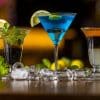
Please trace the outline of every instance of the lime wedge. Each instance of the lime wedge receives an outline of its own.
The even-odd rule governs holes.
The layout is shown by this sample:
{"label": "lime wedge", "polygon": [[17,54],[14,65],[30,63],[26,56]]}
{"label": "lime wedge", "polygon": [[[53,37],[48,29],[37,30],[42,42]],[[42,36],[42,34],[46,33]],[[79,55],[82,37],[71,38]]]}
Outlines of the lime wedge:
{"label": "lime wedge", "polygon": [[84,66],[84,62],[82,60],[78,59],[73,59],[75,60],[72,60],[70,68],[75,69],[75,68],[82,69]]}
{"label": "lime wedge", "polygon": [[50,68],[51,64],[50,60],[45,58],[42,60],[42,61],[44,65],[48,68]]}
{"label": "lime wedge", "polygon": [[3,25],[7,23],[8,27],[9,26],[11,25],[4,19],[0,19],[0,28],[3,28],[5,26]]}
{"label": "lime wedge", "polygon": [[38,17],[41,16],[46,16],[51,15],[50,12],[49,12],[45,10],[39,10],[35,12],[34,12],[31,17],[30,19],[30,23],[31,27],[33,27],[38,24],[40,23],[40,21]]}

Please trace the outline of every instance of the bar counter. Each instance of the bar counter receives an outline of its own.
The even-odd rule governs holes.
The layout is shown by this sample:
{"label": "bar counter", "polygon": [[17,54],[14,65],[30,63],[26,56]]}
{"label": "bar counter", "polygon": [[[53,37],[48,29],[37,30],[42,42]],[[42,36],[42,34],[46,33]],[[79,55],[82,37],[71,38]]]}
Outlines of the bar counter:
{"label": "bar counter", "polygon": [[56,81],[36,81],[22,80],[18,81],[20,80],[15,81],[17,80],[1,80],[0,83],[0,100],[19,100],[17,99],[31,100],[32,98],[32,100],[36,99],[34,100],[47,99],[45,100],[49,99],[64,100],[64,99],[71,100],[81,100],[79,99],[83,100],[85,99],[88,100],[100,100],[100,81],[82,81],[84,80],[80,81],[58,81],[60,82]]}

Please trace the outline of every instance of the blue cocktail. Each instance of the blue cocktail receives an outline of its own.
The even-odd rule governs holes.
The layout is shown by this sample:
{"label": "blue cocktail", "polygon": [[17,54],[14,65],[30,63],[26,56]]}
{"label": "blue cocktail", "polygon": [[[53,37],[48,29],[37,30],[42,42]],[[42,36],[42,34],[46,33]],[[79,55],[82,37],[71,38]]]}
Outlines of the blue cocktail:
{"label": "blue cocktail", "polygon": [[60,41],[61,41],[64,36],[66,32],[70,26],[76,15],[76,13],[54,13],[48,16],[39,16],[40,21],[44,28],[48,33],[49,36],[53,43],[55,47],[55,62],[56,72],[58,68],[57,67],[58,50],[58,45]]}

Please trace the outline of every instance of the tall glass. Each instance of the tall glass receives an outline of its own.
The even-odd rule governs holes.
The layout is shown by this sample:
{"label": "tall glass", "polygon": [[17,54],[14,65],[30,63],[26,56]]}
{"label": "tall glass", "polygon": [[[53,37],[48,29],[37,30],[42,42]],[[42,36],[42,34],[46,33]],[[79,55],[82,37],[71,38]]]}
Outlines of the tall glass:
{"label": "tall glass", "polygon": [[88,42],[88,53],[90,62],[93,67],[93,71],[95,78],[96,80],[97,78],[100,79],[100,60],[99,62],[100,56],[100,42],[99,44],[100,40],[100,28],[94,27],[84,27],[80,29],[83,31],[87,38]]}
{"label": "tall glass", "polygon": [[17,28],[12,28],[8,30],[8,35],[4,37],[3,36],[4,42],[4,55],[6,60],[8,64],[12,65],[17,62],[21,62],[23,49],[23,45],[24,39],[27,34],[28,32],[29,34],[29,29],[28,28],[24,28],[16,27]]}
{"label": "tall glass", "polygon": [[56,74],[58,70],[58,65],[57,61],[58,57],[58,46],[60,42],[63,38],[66,32],[70,26],[76,15],[76,13],[52,13],[52,15],[46,16],[39,16],[40,21],[46,31],[47,31],[48,35],[52,41],[55,47],[54,54],[55,62],[55,66],[56,70],[53,72]]}

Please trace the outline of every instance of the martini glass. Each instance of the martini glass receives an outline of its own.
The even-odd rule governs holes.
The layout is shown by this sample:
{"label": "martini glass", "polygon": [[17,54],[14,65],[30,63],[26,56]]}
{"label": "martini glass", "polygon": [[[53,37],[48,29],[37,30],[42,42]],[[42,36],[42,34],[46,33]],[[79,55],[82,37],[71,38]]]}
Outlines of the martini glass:
{"label": "martini glass", "polygon": [[88,52],[90,64],[93,66],[93,77],[94,75],[95,79],[99,79],[98,78],[100,79],[100,63],[99,59],[100,55],[99,57],[100,51],[100,43],[99,45],[100,33],[99,35],[100,31],[100,28],[94,27],[84,27],[80,29],[84,32],[84,33],[87,38],[88,42]]}
{"label": "martini glass", "polygon": [[54,70],[55,76],[58,70],[57,57],[58,59],[58,46],[60,42],[63,38],[66,32],[69,28],[76,15],[76,13],[52,13],[52,15],[46,16],[39,16],[39,19],[42,25],[46,31],[47,31],[48,35],[52,41],[55,47],[54,53],[55,61],[55,66],[56,70],[55,71]]}

